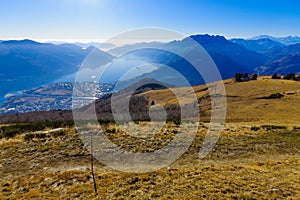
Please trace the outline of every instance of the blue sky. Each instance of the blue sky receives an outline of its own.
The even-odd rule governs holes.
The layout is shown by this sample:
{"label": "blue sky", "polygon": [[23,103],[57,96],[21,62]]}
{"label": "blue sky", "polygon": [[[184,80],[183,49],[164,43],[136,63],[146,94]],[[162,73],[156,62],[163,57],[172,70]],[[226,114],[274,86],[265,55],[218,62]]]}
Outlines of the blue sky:
{"label": "blue sky", "polygon": [[300,35],[300,1],[296,0],[180,0],[0,0],[0,39],[19,39],[28,38],[43,41],[51,40],[72,41],[103,41],[119,33],[142,27],[157,27],[171,29],[187,35],[201,33],[224,35],[226,38],[238,37],[248,38],[256,35],[265,34],[276,36]]}

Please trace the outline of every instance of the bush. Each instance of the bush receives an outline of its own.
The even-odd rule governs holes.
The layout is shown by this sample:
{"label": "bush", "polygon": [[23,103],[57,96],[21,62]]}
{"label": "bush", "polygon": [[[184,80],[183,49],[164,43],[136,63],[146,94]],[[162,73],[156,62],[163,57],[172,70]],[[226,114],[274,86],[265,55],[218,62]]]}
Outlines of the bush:
{"label": "bush", "polygon": [[74,121],[68,121],[64,122],[60,121],[49,121],[45,122],[41,122],[28,124],[19,124],[7,126],[0,127],[0,138],[4,138],[3,137],[7,138],[11,138],[18,134],[20,134],[26,132],[34,132],[43,130],[47,128],[51,128],[70,127],[74,126]]}
{"label": "bush", "polygon": [[245,82],[250,80],[248,73],[236,73],[235,76],[235,81],[238,82]]}
{"label": "bush", "polygon": [[167,119],[168,124],[169,123],[173,123],[178,126],[181,124],[181,119],[174,118],[176,119]]}
{"label": "bush", "polygon": [[55,132],[54,131],[53,136],[56,138],[57,137],[66,135],[65,131],[61,131],[63,130]]}
{"label": "bush", "polygon": [[283,79],[290,80],[295,80],[296,82],[297,79],[296,74],[292,73],[290,74],[288,74],[283,77]]}
{"label": "bush", "polygon": [[276,73],[272,75],[271,78],[272,79],[281,79],[281,76],[278,74]]}
{"label": "bush", "polygon": [[100,119],[98,120],[99,124],[104,124],[115,123],[113,120],[105,119]]}
{"label": "bush", "polygon": [[18,127],[14,125],[12,126],[5,126],[0,128],[1,138],[5,137],[5,138],[9,139],[7,138],[11,138],[18,134],[22,132],[22,130]]}
{"label": "bush", "polygon": [[300,127],[296,126],[294,126],[293,129],[295,131],[300,131]]}
{"label": "bush", "polygon": [[261,128],[259,127],[254,126],[250,128],[252,129],[251,130],[257,131]]}
{"label": "bush", "polygon": [[258,76],[255,72],[254,75],[253,73],[250,77],[250,80],[257,80]]}
{"label": "bush", "polygon": [[106,132],[109,133],[116,133],[116,129],[114,128],[110,129],[107,129]]}
{"label": "bush", "polygon": [[21,124],[23,125],[19,124],[16,124],[18,125],[5,126],[0,128],[0,132],[2,136],[3,137],[7,138],[11,138],[17,135],[18,134],[20,134],[27,131],[29,132],[30,131],[35,131],[36,127],[32,127],[34,126],[27,124],[28,125]]}
{"label": "bush", "polygon": [[270,99],[279,99],[283,97],[284,97],[284,95],[279,93],[275,93],[277,94],[272,94],[266,98]]}
{"label": "bush", "polygon": [[274,93],[276,94],[272,94],[268,96],[264,97],[256,98],[259,99],[279,99],[283,97],[284,97],[284,95],[279,93]]}
{"label": "bush", "polygon": [[24,137],[24,139],[28,141],[33,139],[35,136],[35,134],[29,133],[30,134],[26,134]]}
{"label": "bush", "polygon": [[290,73],[292,74],[288,74],[283,77],[283,79],[296,81],[300,81],[300,77],[299,74]]}
{"label": "bush", "polygon": [[46,138],[46,134],[44,133],[39,133],[35,135],[36,137],[42,139],[42,138]]}
{"label": "bush", "polygon": [[287,129],[287,127],[286,126],[274,125],[265,125],[261,126],[261,127],[267,130],[280,129]]}

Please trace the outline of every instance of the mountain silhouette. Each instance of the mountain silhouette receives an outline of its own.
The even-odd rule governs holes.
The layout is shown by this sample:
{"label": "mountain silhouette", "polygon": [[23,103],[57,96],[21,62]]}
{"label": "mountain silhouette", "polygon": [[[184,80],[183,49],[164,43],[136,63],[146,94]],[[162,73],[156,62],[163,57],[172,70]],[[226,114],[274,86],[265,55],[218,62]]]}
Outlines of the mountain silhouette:
{"label": "mountain silhouette", "polygon": [[[63,77],[70,76],[74,77],[74,75],[79,69],[86,57],[92,55],[96,57],[90,62],[85,62],[85,65],[91,73],[97,72],[96,67],[102,65],[116,59],[112,54],[122,54],[122,52],[128,52],[110,69],[103,74],[103,82],[114,83],[120,79],[126,72],[136,68],[135,72],[137,76],[131,77],[132,81],[124,80],[128,84],[136,82],[144,78],[159,78],[159,81],[178,86],[183,86],[187,82],[180,82],[175,74],[178,73],[185,77],[189,85],[197,85],[205,82],[202,76],[189,61],[173,52],[180,52],[184,55],[192,56],[197,62],[201,62],[201,57],[194,56],[195,48],[190,42],[191,39],[202,46],[215,63],[221,75],[221,79],[225,79],[233,77],[237,72],[258,73],[262,75],[277,73],[283,74],[299,72],[300,60],[300,44],[287,45],[297,42],[299,37],[276,38],[269,36],[260,36],[250,40],[240,39],[235,39],[227,40],[224,36],[205,35],[193,35],[181,40],[173,41],[166,43],[155,42],[126,45],[112,49],[108,52],[101,51],[92,46],[84,48],[75,44],[63,44],[57,45],[49,43],[40,43],[30,40],[19,40],[0,41],[0,65],[1,69],[0,78],[0,100],[2,100],[5,94],[29,89],[53,82]],[[148,71],[139,70],[140,65],[146,62],[154,66]],[[211,69],[209,65],[202,64],[203,69],[209,72]],[[97,66],[94,62],[96,58]]]}
{"label": "mountain silhouette", "polygon": [[[48,43],[40,43],[30,40],[22,40],[20,41],[14,40],[8,41],[0,41],[0,64],[1,68],[0,79],[0,89],[1,87],[0,96],[3,96],[10,92],[14,92],[27,89],[51,82],[64,76],[75,72],[79,69],[82,62],[85,58],[95,47],[91,47],[84,49],[76,45],[70,44],[66,44],[56,45]],[[103,60],[111,62],[112,56],[103,52]]]}
{"label": "mountain silhouette", "polygon": [[291,45],[273,51],[271,55],[269,55],[268,60],[263,66],[257,69],[258,72],[262,74],[272,74],[276,73],[280,74],[299,73],[300,71],[300,42],[299,44]]}
{"label": "mountain silhouette", "polygon": [[291,45],[295,44],[300,43],[300,38],[299,36],[295,36],[279,37],[275,37],[267,35],[259,35],[261,36],[256,36],[252,38],[251,39],[251,40],[266,39],[266,38],[271,40],[274,41],[287,45]]}
{"label": "mountain silhouette", "polygon": [[268,54],[274,51],[286,46],[286,45],[283,44],[272,40],[268,38],[265,38],[261,39],[254,40],[236,39],[231,39],[230,41],[234,43],[238,44],[250,50],[263,54]]}
{"label": "mountain silhouette", "polygon": [[[221,79],[226,79],[232,77],[236,72],[243,71],[250,73],[254,72],[254,69],[264,64],[266,60],[265,56],[253,51],[249,50],[238,44],[229,41],[222,36],[198,35],[194,35],[179,41],[174,41],[162,44],[155,43],[151,45],[147,44],[146,43],[143,49],[143,44],[131,45],[126,47],[126,49],[130,48],[133,49],[137,48],[138,50],[128,53],[137,60],[145,60],[150,63],[167,66],[183,75],[190,85],[197,85],[205,82],[202,76],[189,61],[173,52],[180,52],[188,57],[193,57],[193,59],[198,61],[208,59],[206,58],[197,57],[200,55],[194,55],[196,52],[196,47],[192,46],[198,43],[198,44],[202,46],[215,63],[221,75]],[[134,81],[137,81],[143,78],[159,78],[159,81],[165,82],[179,86],[183,86],[185,83],[179,81],[177,76],[165,67],[157,67],[159,68],[143,75]],[[210,71],[212,66],[206,65],[206,63],[202,63],[201,65],[205,71]],[[122,48],[118,48],[117,51],[123,50]],[[210,81],[217,81],[215,78]],[[113,49],[109,52],[115,52]],[[120,73],[118,77],[123,76]]]}

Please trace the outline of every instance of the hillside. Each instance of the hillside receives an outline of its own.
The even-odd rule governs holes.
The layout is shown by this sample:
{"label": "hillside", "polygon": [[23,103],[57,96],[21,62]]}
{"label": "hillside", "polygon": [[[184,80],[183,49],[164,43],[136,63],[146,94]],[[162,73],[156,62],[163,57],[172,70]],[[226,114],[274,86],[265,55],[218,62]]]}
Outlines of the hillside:
{"label": "hillside", "polygon": [[[300,99],[300,82],[285,80],[274,80],[269,77],[260,77],[255,81],[237,83],[232,80],[226,80],[224,81],[227,98],[227,111],[226,122],[247,122],[260,123],[258,122],[267,123],[267,122],[274,123],[280,123],[284,124],[289,123],[296,123],[300,120],[300,116],[297,115],[295,111],[300,109],[300,105],[298,103]],[[204,99],[208,94],[205,84],[201,86],[196,86],[194,89],[200,101],[200,106],[204,115],[202,115],[203,120],[207,120],[210,112],[209,99]],[[166,102],[176,102],[175,96],[171,95],[170,91],[162,90],[158,91],[152,91],[145,94],[149,101],[154,101],[158,104],[165,104],[165,99],[169,100]],[[263,99],[277,93],[284,94],[284,97],[277,99]],[[184,92],[184,88],[182,89],[178,89]]]}
{"label": "hillside", "polygon": [[[300,109],[299,101],[300,97],[300,82],[287,80],[274,80],[269,77],[265,76],[253,81],[238,83],[230,79],[224,81],[226,93],[227,93],[227,113],[226,122],[239,122],[268,123],[266,122],[286,124],[285,119],[290,123],[296,123],[300,120],[300,116],[296,115],[294,111]],[[140,114],[144,117],[148,117],[148,107],[153,100],[157,104],[165,105],[174,103],[175,107],[169,108],[171,114],[172,109],[180,109],[177,105],[178,101],[168,88],[164,90],[155,90],[142,93],[140,92],[132,96],[133,102],[140,102],[140,106],[147,106],[142,108],[143,112],[141,113],[138,106],[134,107],[132,111],[133,113]],[[50,112],[41,112],[41,116],[39,116],[34,113],[28,113],[16,115],[4,115],[0,116],[0,123],[26,122],[26,120],[34,121],[59,120],[71,120],[72,115],[70,111],[52,111]],[[210,101],[206,84],[193,87],[200,103],[202,121],[208,121],[210,116]],[[99,118],[104,119],[113,119],[110,110],[110,99],[105,98],[96,101],[96,108]],[[281,99],[266,99],[271,95],[277,93],[284,95]],[[185,88],[178,88],[179,93],[185,93]],[[86,109],[93,109],[93,105],[86,107]],[[191,103],[192,100],[186,99],[186,103]],[[137,116],[136,115],[137,120],[142,119]],[[258,109],[262,112],[257,112]],[[121,95],[126,95],[126,93]]]}
{"label": "hillside", "polygon": [[300,63],[300,44],[294,44],[296,45],[292,45],[275,50],[269,56],[268,61],[261,67],[256,69],[261,73],[264,74],[272,74],[277,73],[281,74],[296,73],[300,72],[300,67],[299,69]]}
{"label": "hillside", "polygon": [[[4,124],[0,125],[1,170],[0,175],[0,199],[7,199],[120,199],[293,199],[300,199],[299,172],[300,168],[299,151],[300,142],[299,137],[300,132],[298,115],[300,95],[299,82],[284,80],[273,80],[268,77],[259,77],[258,81],[253,81],[238,83],[228,80],[224,81],[227,94],[227,117],[224,129],[215,147],[204,159],[199,159],[198,155],[208,129],[209,113],[209,102],[207,86],[203,85],[194,87],[202,109],[202,120],[193,143],[181,157],[169,166],[153,172],[143,173],[129,173],[117,171],[95,160],[95,175],[98,194],[93,193],[93,181],[90,170],[90,156],[72,122],[66,121],[72,117],[71,113],[66,111],[21,114],[17,115],[1,116],[1,121],[6,120],[45,121],[41,123],[21,124]],[[160,131],[156,133],[154,138],[134,137],[123,129],[132,127],[133,122],[118,125],[106,120],[99,120],[105,135],[115,144],[127,151],[143,153],[151,152],[163,147],[174,138],[181,126],[174,120],[168,121]],[[144,104],[155,100],[155,104],[177,104],[176,98],[168,90],[154,86],[160,90],[139,89],[134,98],[143,99]],[[143,128],[145,134],[153,130],[146,126],[148,122],[135,121],[135,124]],[[186,92],[186,88],[177,88],[178,92]],[[98,101],[97,106],[106,105]],[[190,99],[186,98],[184,103],[189,103]],[[57,119],[66,122],[53,122]],[[281,93],[284,97],[280,97],[276,93]],[[87,124],[87,128],[91,128],[92,124]],[[192,134],[187,130],[183,134]],[[169,151],[176,151],[173,146]],[[108,98],[102,102],[109,103]],[[190,121],[184,122],[191,126]]]}
{"label": "hillside", "polygon": [[237,44],[241,45],[247,49],[252,50],[259,53],[265,57],[265,62],[260,66],[255,68],[255,72],[261,75],[269,75],[277,73],[280,74],[297,73],[299,72],[300,56],[300,47],[299,43],[300,43],[299,37],[276,38],[268,36],[263,36],[259,37],[256,37],[252,39],[248,40],[242,39],[231,39],[230,41]]}

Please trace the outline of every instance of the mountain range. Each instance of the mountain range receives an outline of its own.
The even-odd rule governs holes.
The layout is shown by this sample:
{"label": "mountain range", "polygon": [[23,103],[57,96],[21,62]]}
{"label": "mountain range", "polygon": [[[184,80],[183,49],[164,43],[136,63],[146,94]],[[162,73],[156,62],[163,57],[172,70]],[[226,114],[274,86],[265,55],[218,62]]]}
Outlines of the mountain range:
{"label": "mountain range", "polygon": [[259,53],[265,57],[265,61],[260,67],[256,67],[254,70],[257,74],[265,75],[277,73],[279,74],[298,73],[300,72],[300,37],[294,36],[295,37],[290,36],[285,38],[275,38],[270,36],[264,35],[266,36],[259,36],[249,40],[241,39],[231,39],[230,41],[240,45],[248,49]]}
{"label": "mountain range", "polygon": [[274,41],[287,45],[291,45],[295,44],[300,43],[300,38],[299,36],[295,36],[279,37],[275,37],[267,35],[259,35],[261,36],[256,36],[250,39],[253,40],[266,39],[266,38],[271,40]]}
{"label": "mountain range", "polygon": [[[94,47],[83,44],[63,44],[41,43],[30,40],[24,40],[18,41],[14,40],[4,41],[0,41],[0,65],[1,69],[0,76],[0,101],[8,93],[12,93],[37,87],[54,82],[68,76],[75,77],[75,73],[79,70],[85,58],[93,52],[98,58],[102,64],[109,63],[116,59],[115,54],[122,54],[122,52],[128,52],[122,59],[122,61],[104,74],[105,79],[102,81],[113,83],[119,79],[125,73],[136,67],[140,60],[146,61],[155,65],[158,64],[168,66],[177,71],[185,77],[191,85],[197,85],[203,83],[203,79],[188,61],[173,53],[161,50],[162,49],[178,50],[179,49],[187,55],[193,52],[193,48],[186,38],[182,40],[165,43],[156,42],[132,44],[113,48],[114,46],[110,44],[111,49],[106,52],[100,50]],[[283,38],[277,38],[265,35],[249,39],[242,39],[238,38],[229,40],[222,36],[200,35],[193,35],[189,37],[201,45],[207,52],[213,60],[221,73],[222,79],[226,79],[232,77],[238,72],[257,73],[263,75],[277,73],[283,74],[300,72],[300,38],[296,36]],[[160,77],[160,81],[167,80],[176,86],[176,78],[172,77],[165,68],[155,66],[154,68],[140,75],[139,79],[146,78]],[[137,62],[130,61],[133,57]],[[142,49],[133,51],[135,49]]]}
{"label": "mountain range", "polygon": [[234,43],[238,44],[250,50],[254,51],[258,53],[265,54],[271,53],[275,50],[285,47],[285,45],[279,42],[272,40],[268,38],[264,38],[260,39],[253,40],[237,39],[231,39],[230,41]]}
{"label": "mountain range", "polygon": [[[18,41],[13,40],[9,41],[0,41],[0,65],[1,69],[0,76],[0,95],[2,98],[5,94],[40,86],[52,82],[61,77],[75,72],[80,68],[81,64],[85,58],[95,47],[82,48],[79,46],[72,44],[66,44],[56,45],[49,43],[40,43],[30,40],[24,40]],[[101,59],[107,62],[111,61],[113,57],[105,52],[101,52]]]}

